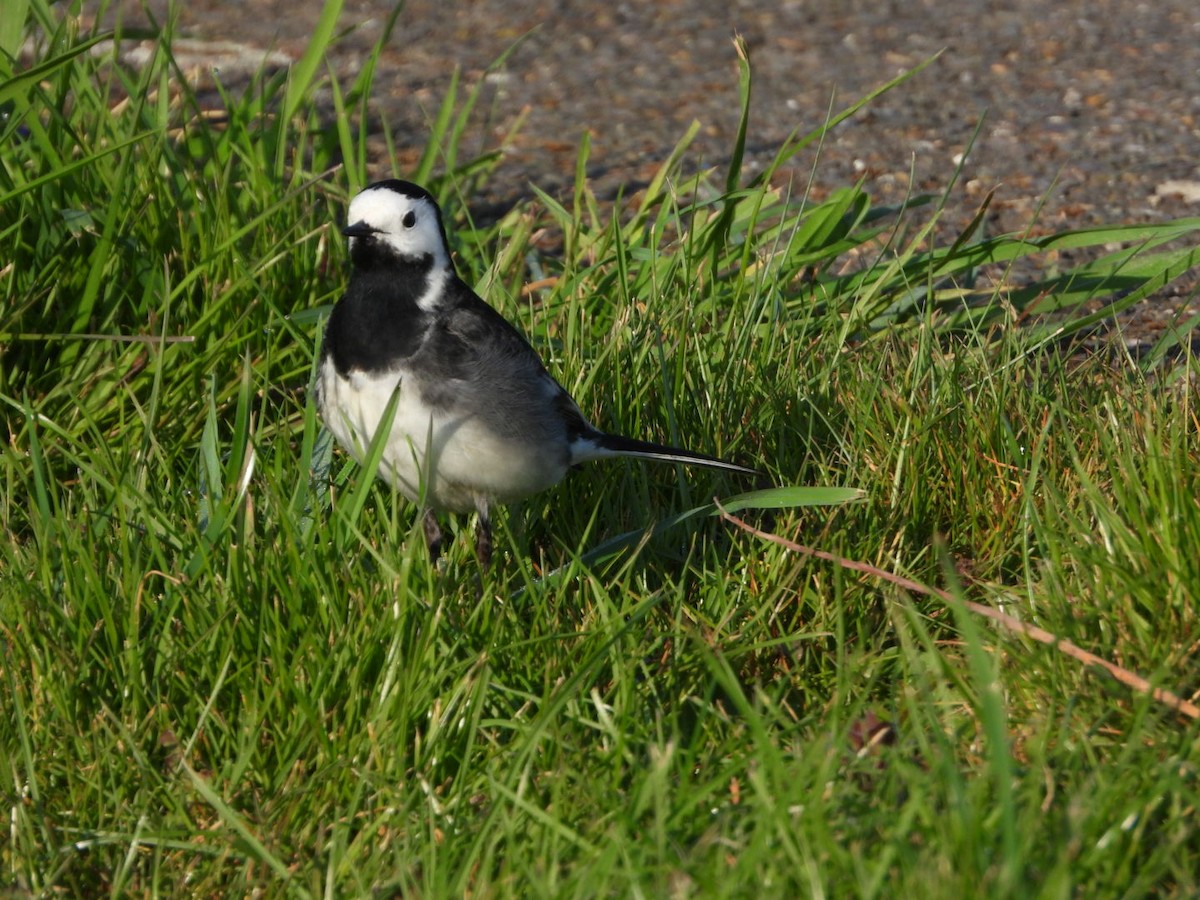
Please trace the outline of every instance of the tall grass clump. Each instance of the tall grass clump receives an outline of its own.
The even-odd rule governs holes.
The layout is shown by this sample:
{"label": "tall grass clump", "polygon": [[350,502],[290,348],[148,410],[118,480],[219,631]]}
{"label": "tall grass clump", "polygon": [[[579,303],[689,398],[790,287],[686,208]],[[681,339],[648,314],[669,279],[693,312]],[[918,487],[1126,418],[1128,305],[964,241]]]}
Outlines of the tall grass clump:
{"label": "tall grass clump", "polygon": [[[469,201],[499,158],[460,150],[476,94],[454,81],[415,173],[445,204],[459,268],[540,350],[552,371],[598,422],[761,465],[773,486],[660,467],[593,466],[501,518],[495,570],[481,574],[460,540],[442,570],[429,567],[413,510],[331,448],[308,394],[323,317],[345,283],[345,254],[335,230],[350,194],[388,167],[369,164],[365,139],[381,122],[370,104],[377,54],[345,85],[325,69],[342,5],[331,0],[302,59],[205,100],[172,57],[172,21],[160,22],[152,58],[136,69],[121,63],[121,35],[82,30],[59,6],[28,0],[0,13],[0,397],[0,759],[7,824],[0,851],[4,890],[23,895],[572,895],[1107,896],[1197,892],[1196,596],[1200,595],[1200,430],[1189,322],[1180,322],[1147,358],[1078,352],[1068,341],[1195,267],[1200,220],[985,238],[975,223],[945,246],[935,227],[946,196],[877,209],[861,184],[814,203],[781,169],[873,94],[811,134],[795,134],[753,178],[741,166],[750,119],[751,68],[739,44],[743,121],[724,169],[689,169],[687,133],[643,192],[605,207],[588,191],[586,140],[572,197],[535,196],[484,228],[470,226]],[[1066,246],[1092,251],[1076,269],[1022,285],[1003,277],[1008,266]],[[545,231],[561,235],[561,253],[538,252]]]}

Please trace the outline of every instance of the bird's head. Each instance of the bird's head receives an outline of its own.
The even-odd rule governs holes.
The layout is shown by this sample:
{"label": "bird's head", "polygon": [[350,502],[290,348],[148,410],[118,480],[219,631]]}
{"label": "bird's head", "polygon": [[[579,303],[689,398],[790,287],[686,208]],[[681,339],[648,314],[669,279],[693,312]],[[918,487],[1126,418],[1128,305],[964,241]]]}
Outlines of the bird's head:
{"label": "bird's head", "polygon": [[449,268],[450,257],[440,211],[432,195],[422,187],[406,181],[392,179],[373,183],[354,197],[349,208],[349,223],[342,231],[349,239],[351,256],[356,265],[416,263],[435,269]]}

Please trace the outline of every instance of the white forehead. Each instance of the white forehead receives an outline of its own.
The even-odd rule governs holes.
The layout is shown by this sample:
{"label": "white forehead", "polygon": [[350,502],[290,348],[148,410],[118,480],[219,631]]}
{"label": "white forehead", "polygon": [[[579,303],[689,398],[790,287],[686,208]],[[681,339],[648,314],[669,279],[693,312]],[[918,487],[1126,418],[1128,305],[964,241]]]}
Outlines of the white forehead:
{"label": "white forehead", "polygon": [[[373,239],[387,244],[403,256],[433,255],[437,264],[445,264],[448,260],[436,206],[426,197],[413,197],[382,186],[362,191],[352,199],[348,213],[349,224],[365,223],[378,231]],[[351,237],[351,245],[358,239]]]}
{"label": "white forehead", "polygon": [[400,230],[403,216],[410,210],[428,215],[433,215],[429,202],[422,198],[414,198],[383,187],[373,187],[362,191],[352,199],[349,209],[349,223],[365,222],[376,228],[391,230]]}

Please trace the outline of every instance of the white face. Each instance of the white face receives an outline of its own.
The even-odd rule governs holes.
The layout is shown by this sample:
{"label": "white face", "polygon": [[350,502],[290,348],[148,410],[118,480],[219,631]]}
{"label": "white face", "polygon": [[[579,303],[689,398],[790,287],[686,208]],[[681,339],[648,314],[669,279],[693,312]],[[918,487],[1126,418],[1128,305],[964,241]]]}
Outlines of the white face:
{"label": "white face", "polygon": [[[409,196],[384,186],[367,188],[354,197],[349,208],[349,222],[351,226],[365,224],[376,231],[369,240],[377,241],[389,247],[400,256],[407,258],[433,257],[435,269],[450,265],[437,206],[429,198]],[[350,237],[350,249],[354,248],[355,242],[364,238]]]}

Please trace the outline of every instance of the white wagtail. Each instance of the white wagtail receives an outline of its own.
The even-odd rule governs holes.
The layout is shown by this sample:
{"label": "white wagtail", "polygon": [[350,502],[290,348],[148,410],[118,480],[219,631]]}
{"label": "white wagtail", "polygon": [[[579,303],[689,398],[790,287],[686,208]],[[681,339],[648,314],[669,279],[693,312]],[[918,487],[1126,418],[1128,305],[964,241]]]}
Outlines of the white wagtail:
{"label": "white wagtail", "polygon": [[429,191],[400,179],[374,183],[352,198],[347,228],[352,269],[348,289],[333,310],[326,327],[316,387],[319,410],[336,439],[361,462],[392,399],[396,395],[392,426],[382,450],[379,474],[410,501],[424,503],[424,532],[432,559],[438,559],[442,538],[435,511],[478,512],[476,554],[483,567],[489,564],[492,546],[489,514],[492,503],[513,501],[555,485],[575,464],[608,457],[627,456],[704,465],[754,475],[757,471],[710,456],[602,432],[588,422],[570,395],[554,380],[525,338],[459,278],[452,263],[440,211]]}

